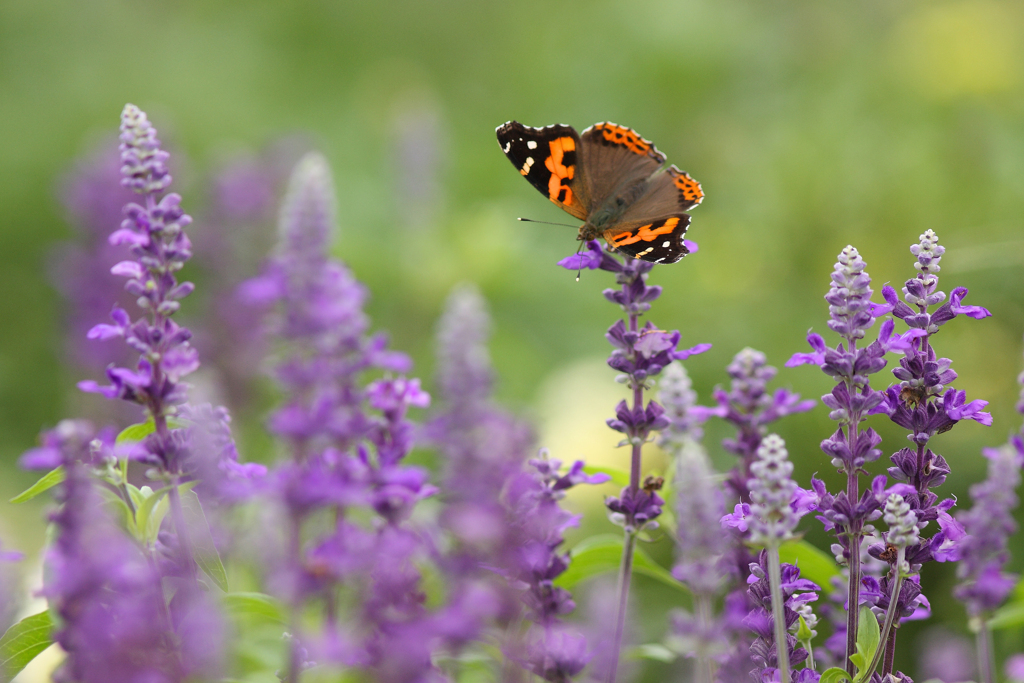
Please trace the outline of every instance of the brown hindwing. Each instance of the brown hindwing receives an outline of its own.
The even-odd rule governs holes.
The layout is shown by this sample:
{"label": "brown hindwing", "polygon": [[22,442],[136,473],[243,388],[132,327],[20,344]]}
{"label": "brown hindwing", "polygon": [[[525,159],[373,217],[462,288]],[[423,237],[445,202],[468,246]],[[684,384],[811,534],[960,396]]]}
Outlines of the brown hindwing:
{"label": "brown hindwing", "polygon": [[674,263],[690,252],[684,243],[684,237],[691,218],[685,213],[655,219],[645,224],[626,227],[620,225],[605,231],[604,237],[608,245],[632,257],[655,263]]}

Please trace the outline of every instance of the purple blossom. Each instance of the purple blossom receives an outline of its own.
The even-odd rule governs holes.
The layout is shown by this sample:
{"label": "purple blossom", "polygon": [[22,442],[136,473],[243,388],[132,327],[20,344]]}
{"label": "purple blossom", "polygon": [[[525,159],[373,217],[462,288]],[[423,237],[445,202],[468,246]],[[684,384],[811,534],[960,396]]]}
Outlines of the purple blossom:
{"label": "purple blossom", "polygon": [[47,467],[53,464],[41,457],[46,450],[58,453],[67,478],[57,489],[58,510],[50,516],[56,530],[56,540],[47,550],[45,579],[42,593],[63,620],[54,635],[68,656],[54,680],[90,683],[114,679],[127,682],[182,681],[190,674],[216,672],[221,666],[221,641],[223,629],[216,612],[204,598],[183,586],[170,616],[182,620],[170,622],[161,587],[161,578],[140,547],[127,537],[109,516],[100,493],[87,468],[103,459],[98,453],[112,445],[112,437],[94,431],[87,421],[65,421],[43,437],[43,447],[24,455],[25,464]]}
{"label": "purple blossom", "polygon": [[723,493],[713,478],[711,466],[706,454],[699,443],[702,420],[691,413],[697,399],[685,370],[679,362],[672,362],[665,370],[659,385],[659,397],[671,422],[662,432],[658,443],[671,453],[675,461],[676,551],[676,562],[672,574],[697,594],[713,596],[723,581],[719,564],[727,548],[727,541],[717,528],[724,511]]}
{"label": "purple blossom", "polygon": [[180,307],[179,301],[194,289],[191,283],[178,283],[174,275],[191,256],[191,245],[183,229],[192,219],[179,208],[180,197],[173,193],[161,196],[172,181],[166,167],[167,157],[144,113],[132,105],[126,105],[122,118],[121,130],[122,184],[143,197],[144,205],[129,203],[124,210],[126,218],[110,238],[111,244],[126,244],[135,260],[125,260],[115,265],[110,272],[128,278],[125,288],[148,316],[133,322],[124,309],[115,308],[112,314],[114,325],[96,325],[88,333],[90,339],[122,338],[141,355],[135,370],[112,366],[106,372],[112,384],[102,387],[92,380],[78,384],[82,390],[101,394],[108,398],[119,398],[142,405],[155,420],[161,443],[152,444],[157,450],[152,453],[172,471],[177,465],[170,462],[166,428],[167,411],[184,402],[186,387],[180,380],[198,368],[198,356],[189,344],[191,332],[175,323],[171,317]]}
{"label": "purple blossom", "polygon": [[784,441],[776,434],[769,434],[762,441],[757,451],[758,459],[751,466],[752,477],[748,484],[751,499],[750,540],[753,544],[768,547],[776,547],[782,542],[791,538],[801,516],[808,511],[806,496],[798,494],[799,488],[792,479],[793,464],[789,461]]}
{"label": "purple blossom", "polygon": [[[745,624],[757,635],[750,649],[750,657],[756,668],[749,673],[757,680],[771,680],[777,665],[777,657],[766,551],[762,551],[757,562],[750,565],[747,594],[754,608],[745,619]],[[820,587],[808,580],[801,578],[799,569],[793,565],[783,563],[781,567],[784,608],[783,614],[786,623],[789,663],[794,666],[804,661],[808,655],[807,651],[800,647],[794,635],[787,632],[798,625],[799,617],[796,608],[817,600]],[[767,673],[768,679],[762,678]]]}
{"label": "purple blossom", "polygon": [[567,490],[578,484],[599,484],[608,480],[607,474],[587,475],[583,472],[583,463],[578,461],[562,474],[560,461],[548,459],[546,451],[542,450],[539,457],[529,461],[530,469],[522,472],[509,483],[504,495],[514,552],[512,564],[506,568],[498,568],[513,584],[521,587],[521,600],[528,618],[534,623],[522,644],[511,646],[510,656],[519,661],[528,669],[550,681],[563,683],[581,671],[591,657],[584,637],[561,624],[561,617],[575,609],[572,594],[553,583],[569,566],[572,558],[559,548],[564,541],[562,534],[567,528],[578,525],[579,516],[568,513],[558,504]]}
{"label": "purple blossom", "polygon": [[1005,666],[1005,675],[1014,683],[1018,681],[1024,681],[1024,654],[1015,654],[1007,659]]}
{"label": "purple blossom", "polygon": [[750,502],[747,483],[751,476],[750,468],[757,456],[757,449],[767,432],[769,424],[785,416],[810,410],[816,404],[811,400],[801,401],[799,395],[782,388],[770,393],[766,386],[777,374],[776,368],[768,365],[765,354],[748,347],[738,352],[726,370],[731,378],[730,391],[716,388],[713,394],[717,407],[696,407],[694,413],[701,417],[719,416],[737,427],[736,437],[723,440],[723,447],[739,457],[740,461],[730,474],[727,483],[742,503]]}
{"label": "purple blossom", "polygon": [[[475,596],[473,605],[455,599],[434,612],[425,608],[420,565],[432,555],[431,544],[410,520],[417,502],[436,493],[425,470],[405,463],[418,431],[407,415],[410,408],[427,408],[431,399],[417,380],[389,373],[406,371],[411,363],[404,355],[388,351],[384,336],[368,336],[368,322],[362,308],[367,293],[343,265],[329,258],[328,251],[334,228],[334,196],[329,169],[320,155],[307,155],[295,169],[282,212],[279,250],[262,275],[242,286],[249,301],[276,305],[269,330],[280,345],[274,375],[285,392],[282,405],[269,419],[269,429],[289,443],[291,458],[275,469],[269,491],[287,512],[287,546],[276,562],[271,582],[287,598],[292,614],[292,635],[287,678],[294,682],[310,657],[365,668],[384,683],[411,683],[439,676],[431,655],[441,645],[453,647],[471,637],[496,606],[492,595],[466,583],[462,597]],[[309,599],[321,599],[332,605],[339,585],[360,585],[358,632],[347,634],[334,608],[325,615],[322,634],[308,632],[297,618]],[[337,521],[318,535],[305,532],[325,513]],[[389,372],[366,386],[361,375],[372,368]]]}
{"label": "purple blossom", "polygon": [[493,373],[486,345],[490,324],[484,300],[476,289],[462,285],[451,294],[437,329],[437,350],[439,407],[425,429],[426,436],[435,443],[443,455],[444,468],[442,478],[446,508],[442,520],[447,529],[466,545],[464,549],[480,551],[485,556],[499,550],[504,544],[504,511],[498,499],[508,480],[517,475],[524,463],[533,438],[530,428],[497,406],[492,399]]}
{"label": "purple blossom", "polygon": [[1011,513],[1018,501],[1015,491],[1020,482],[1020,470],[1024,462],[1024,454],[1009,445],[996,449],[986,449],[982,452],[989,459],[988,476],[986,480],[971,487],[970,492],[975,507],[958,515],[958,521],[962,523],[967,535],[960,543],[961,562],[957,566],[957,574],[960,582],[954,592],[955,596],[965,604],[969,617],[979,617],[999,607],[1016,583],[1016,576],[1004,573],[1003,568],[1008,560],[1008,540],[1018,529]]}
{"label": "purple blossom", "polygon": [[195,335],[193,342],[205,360],[204,370],[235,411],[249,408],[258,392],[255,380],[261,376],[262,362],[268,351],[261,321],[266,312],[262,306],[244,299],[238,285],[258,273],[276,238],[275,226],[280,199],[289,174],[305,144],[295,139],[284,139],[257,153],[244,153],[231,158],[214,172],[207,182],[208,194],[204,212],[199,218],[193,237],[196,256],[192,264],[200,270],[206,296],[200,313],[192,316]]}
{"label": "purple blossom", "polygon": [[67,214],[68,222],[75,234],[73,239],[58,246],[50,256],[49,277],[66,301],[64,317],[67,325],[67,350],[72,360],[83,369],[92,372],[101,372],[109,363],[124,364],[130,361],[131,349],[119,343],[100,344],[85,342],[86,334],[97,322],[110,314],[112,305],[127,307],[134,299],[124,291],[123,280],[109,271],[114,265],[130,257],[128,247],[122,243],[112,244],[108,241],[111,231],[123,220],[122,207],[133,199],[134,193],[120,184],[120,157],[112,139],[77,161],[61,182],[60,198]]}

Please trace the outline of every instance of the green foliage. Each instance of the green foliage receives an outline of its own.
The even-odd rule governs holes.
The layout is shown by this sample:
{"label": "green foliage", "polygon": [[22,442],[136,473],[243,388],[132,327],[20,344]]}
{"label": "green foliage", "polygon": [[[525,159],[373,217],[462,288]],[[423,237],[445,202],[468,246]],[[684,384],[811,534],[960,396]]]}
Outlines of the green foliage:
{"label": "green foliage", "polygon": [[861,683],[869,679],[872,672],[867,670],[872,661],[879,646],[880,636],[880,629],[877,619],[872,611],[867,606],[861,606],[858,623],[857,652],[850,657],[858,671],[856,682]]}
{"label": "green foliage", "polygon": [[[131,425],[120,432],[116,438],[115,443],[120,444],[131,442],[140,442],[148,435],[154,433],[156,429],[154,419],[151,417],[144,422]],[[186,426],[184,422],[170,417],[167,421],[168,428],[177,429]]]}
{"label": "green foliage", "polygon": [[823,592],[830,593],[833,589],[831,578],[841,573],[831,556],[804,540],[792,540],[781,545],[779,550],[781,562],[793,564],[799,567],[802,577],[813,581],[820,586]]}
{"label": "green foliage", "polygon": [[29,663],[39,654],[52,644],[52,622],[48,610],[24,618],[9,628],[0,640],[0,681],[8,683]]}
{"label": "green foliage", "polygon": [[181,487],[181,500],[183,513],[191,536],[195,560],[202,571],[222,590],[226,592],[228,588],[228,581],[225,568],[213,539],[209,524],[199,499],[195,492],[189,488]]}
{"label": "green foliage", "polygon": [[282,668],[286,659],[286,646],[282,638],[287,622],[287,608],[272,596],[255,592],[238,592],[223,595],[221,599],[225,613],[231,623],[232,629],[239,636],[232,641],[231,669],[237,680],[245,680],[253,683],[265,681],[271,682],[277,679],[274,673]]}
{"label": "green foliage", "polygon": [[40,478],[37,482],[21,493],[10,499],[10,503],[22,503],[32,499],[60,483],[63,482],[66,476],[63,466],[59,466]]}
{"label": "green foliage", "polygon": [[675,661],[679,656],[664,645],[659,643],[649,643],[640,645],[630,649],[626,655],[626,659],[645,659],[667,663]]}
{"label": "green foliage", "polygon": [[844,669],[837,667],[832,667],[822,673],[819,683],[839,683],[852,680]]}
{"label": "green foliage", "polygon": [[[572,561],[568,569],[555,581],[559,585],[570,590],[579,582],[602,574],[617,572],[621,561],[623,537],[611,534],[603,534],[584,539],[571,550]],[[689,591],[665,569],[652,560],[638,545],[635,549],[633,569],[634,573],[646,576],[688,595]]]}

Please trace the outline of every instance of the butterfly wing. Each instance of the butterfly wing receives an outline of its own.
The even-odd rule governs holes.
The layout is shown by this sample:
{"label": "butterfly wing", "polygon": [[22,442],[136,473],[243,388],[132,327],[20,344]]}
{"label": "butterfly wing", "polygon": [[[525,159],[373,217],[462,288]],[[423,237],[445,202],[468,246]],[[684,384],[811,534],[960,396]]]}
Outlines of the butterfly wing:
{"label": "butterfly wing", "polygon": [[583,157],[588,171],[588,185],[596,206],[601,206],[614,195],[630,194],[636,186],[643,183],[662,167],[666,158],[653,144],[629,128],[608,122],[602,122],[587,128],[581,135]]}
{"label": "butterfly wing", "polygon": [[655,263],[675,263],[690,252],[683,241],[691,217],[683,212],[652,219],[617,224],[603,233],[606,242],[615,249],[631,257]]}
{"label": "butterfly wing", "polygon": [[510,121],[496,129],[497,139],[503,151],[511,162],[530,183],[553,202],[578,219],[586,220],[590,207],[590,196],[579,159],[580,137],[571,126],[559,124],[538,128],[525,126],[515,121]]}
{"label": "butterfly wing", "polygon": [[699,204],[703,197],[703,192],[698,182],[674,165],[648,179],[641,193],[633,203],[627,206],[617,221],[604,232],[605,239],[611,246],[633,257],[657,263],[675,263],[689,252],[684,243],[683,239],[691,217],[683,212]]}

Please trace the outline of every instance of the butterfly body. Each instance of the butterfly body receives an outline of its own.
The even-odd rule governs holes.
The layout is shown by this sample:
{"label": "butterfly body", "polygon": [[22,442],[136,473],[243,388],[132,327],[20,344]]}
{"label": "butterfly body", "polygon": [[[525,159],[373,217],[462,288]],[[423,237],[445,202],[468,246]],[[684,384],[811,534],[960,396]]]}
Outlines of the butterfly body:
{"label": "butterfly body", "polygon": [[497,137],[504,153],[526,179],[562,209],[584,222],[577,235],[580,240],[604,238],[609,246],[630,256],[656,263],[674,263],[689,251],[682,240],[691,217],[685,211],[700,203],[703,196],[699,183],[674,166],[662,168],[666,159],[654,146],[631,129],[608,122],[595,124],[580,135],[570,126],[560,124],[535,129],[512,121],[497,128]]}

